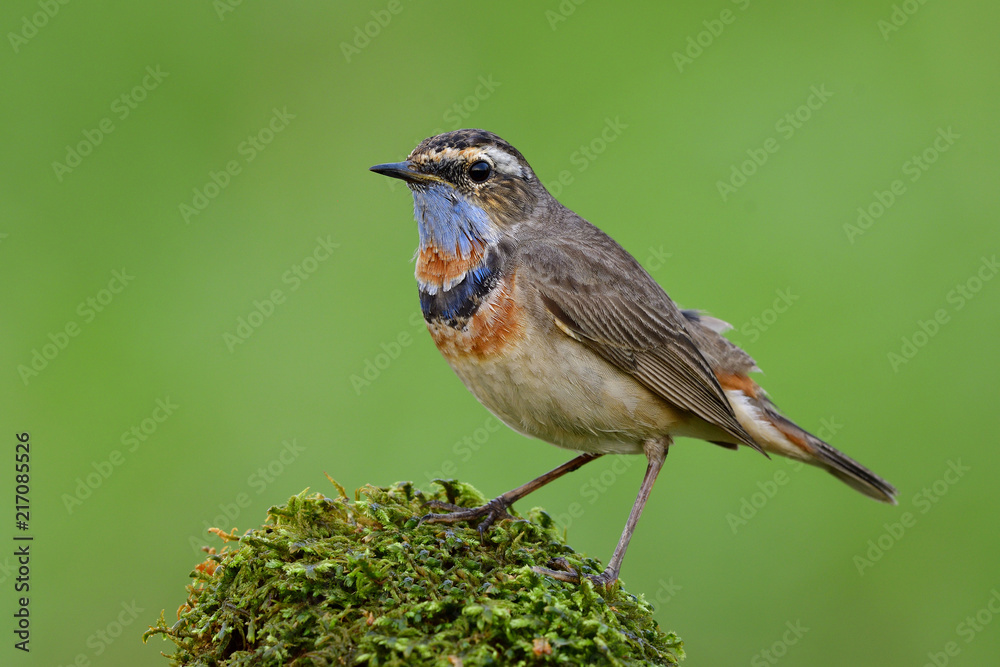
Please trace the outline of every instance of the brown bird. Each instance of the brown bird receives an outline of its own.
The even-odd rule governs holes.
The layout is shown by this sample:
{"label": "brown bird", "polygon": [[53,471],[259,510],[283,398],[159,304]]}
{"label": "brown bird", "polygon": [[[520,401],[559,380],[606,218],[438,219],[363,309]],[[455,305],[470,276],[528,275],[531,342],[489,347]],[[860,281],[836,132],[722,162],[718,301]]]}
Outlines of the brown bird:
{"label": "brown bird", "polygon": [[[606,234],[558,202],[541,183],[521,153],[497,135],[481,130],[461,130],[424,139],[404,162],[376,165],[371,171],[404,180],[412,191],[419,236],[416,272],[422,310],[431,336],[455,372],[484,406],[515,431],[582,453],[567,463],[473,510],[436,503],[451,512],[424,517],[431,522],[479,521],[480,532],[508,514],[507,508],[531,491],[607,453],[644,454],[649,462],[639,493],[610,562],[603,573],[589,576],[599,585],[617,581],[626,549],[674,437],[694,437],[734,450],[743,445],[763,453],[779,454],[820,467],[868,496],[893,504],[896,490],[884,480],[783,416],[749,375],[758,368],[750,356],[721,335],[729,325],[695,311],[682,311],[632,256]],[[578,572],[537,568],[562,580],[579,581]]]}

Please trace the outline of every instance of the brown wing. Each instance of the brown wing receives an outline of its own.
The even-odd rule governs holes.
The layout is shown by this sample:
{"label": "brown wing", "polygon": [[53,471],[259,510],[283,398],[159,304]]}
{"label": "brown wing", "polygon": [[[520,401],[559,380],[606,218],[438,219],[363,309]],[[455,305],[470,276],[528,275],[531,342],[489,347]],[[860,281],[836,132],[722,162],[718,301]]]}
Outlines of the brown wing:
{"label": "brown wing", "polygon": [[521,262],[530,272],[543,304],[563,331],[633,376],[646,387],[669,402],[721,428],[740,442],[764,453],[737,420],[717,380],[685,328],[684,316],[667,295],[628,253],[598,230],[591,228],[603,238],[575,239],[574,243],[554,242],[521,247]]}

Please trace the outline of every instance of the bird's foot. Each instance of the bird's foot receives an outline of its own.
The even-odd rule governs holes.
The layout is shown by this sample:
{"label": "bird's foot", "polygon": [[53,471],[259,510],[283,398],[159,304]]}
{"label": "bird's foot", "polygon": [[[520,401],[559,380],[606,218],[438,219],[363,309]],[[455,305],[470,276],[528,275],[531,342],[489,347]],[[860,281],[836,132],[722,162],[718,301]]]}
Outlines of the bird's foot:
{"label": "bird's foot", "polygon": [[449,510],[447,514],[427,514],[420,519],[421,523],[456,523],[466,521],[474,521],[481,520],[477,527],[481,537],[490,526],[497,521],[506,519],[519,520],[508,512],[509,503],[501,496],[490,501],[482,506],[474,508],[465,508],[446,502],[434,500],[426,502],[424,507]]}
{"label": "bird's foot", "polygon": [[[536,573],[569,583],[579,584],[581,580],[580,574],[574,570],[565,558],[556,558],[549,561],[550,568],[536,566],[531,569]],[[598,575],[584,575],[593,582],[595,587],[606,587],[618,581],[618,574],[609,567]]]}

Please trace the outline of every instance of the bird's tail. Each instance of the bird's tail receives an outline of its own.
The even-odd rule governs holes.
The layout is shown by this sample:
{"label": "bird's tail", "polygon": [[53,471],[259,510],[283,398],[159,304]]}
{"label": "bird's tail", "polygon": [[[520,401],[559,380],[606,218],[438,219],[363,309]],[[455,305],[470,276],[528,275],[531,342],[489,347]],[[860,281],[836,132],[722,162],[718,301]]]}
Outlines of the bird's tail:
{"label": "bird's tail", "polygon": [[762,396],[756,399],[760,412],[774,427],[777,431],[787,439],[794,449],[788,451],[786,443],[774,448],[764,446],[767,450],[787,455],[822,468],[850,486],[864,494],[879,501],[895,505],[897,490],[889,483],[859,463],[810,433],[782,415],[766,397]]}

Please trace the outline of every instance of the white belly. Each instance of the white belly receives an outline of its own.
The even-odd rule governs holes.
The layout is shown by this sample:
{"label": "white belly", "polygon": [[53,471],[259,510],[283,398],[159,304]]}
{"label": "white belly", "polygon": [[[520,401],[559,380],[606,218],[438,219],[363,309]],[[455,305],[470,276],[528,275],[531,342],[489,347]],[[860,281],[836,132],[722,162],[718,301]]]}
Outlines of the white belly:
{"label": "white belly", "polygon": [[480,402],[509,426],[519,432],[573,450],[600,453],[643,453],[643,440],[685,431],[682,415],[640,385],[635,379],[598,357],[588,349],[553,328],[546,332],[533,331],[528,330],[515,341],[509,341],[500,353],[486,357],[445,355],[454,370]]}

